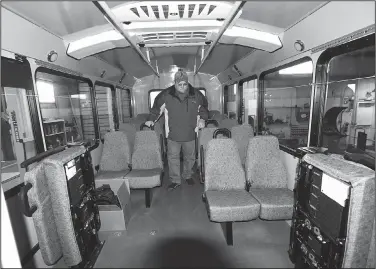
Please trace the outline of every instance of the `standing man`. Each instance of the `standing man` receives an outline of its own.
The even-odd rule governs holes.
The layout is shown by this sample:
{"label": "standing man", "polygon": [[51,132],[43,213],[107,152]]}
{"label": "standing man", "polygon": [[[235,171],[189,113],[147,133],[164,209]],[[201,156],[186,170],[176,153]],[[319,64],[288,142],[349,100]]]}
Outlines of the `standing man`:
{"label": "standing man", "polygon": [[[192,178],[192,170],[195,160],[195,128],[205,128],[205,122],[208,118],[208,102],[204,95],[198,90],[192,87],[188,82],[188,74],[180,69],[175,75],[174,80],[175,84],[161,92],[156,98],[148,120],[145,124],[150,127],[161,113],[165,112],[165,125],[168,151],[167,153],[169,169],[169,176],[171,183],[168,187],[169,191],[181,185],[181,179],[186,180],[189,185],[193,185],[194,181]],[[182,149],[183,155],[183,173],[180,177],[180,153]]]}

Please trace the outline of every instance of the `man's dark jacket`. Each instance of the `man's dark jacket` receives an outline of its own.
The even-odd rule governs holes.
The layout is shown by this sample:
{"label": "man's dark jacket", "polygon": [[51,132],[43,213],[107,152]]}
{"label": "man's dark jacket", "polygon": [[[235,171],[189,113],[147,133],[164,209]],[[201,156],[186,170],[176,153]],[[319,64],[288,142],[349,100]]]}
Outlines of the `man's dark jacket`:
{"label": "man's dark jacket", "polygon": [[160,92],[156,97],[148,120],[155,121],[159,115],[161,107],[165,104],[165,109],[167,110],[168,120],[168,127],[169,131],[168,138],[177,142],[183,142],[195,140],[195,128],[197,124],[197,115],[200,115],[200,119],[208,120],[208,103],[206,98],[198,89],[194,88],[189,84],[188,94],[182,101],[176,92],[175,85],[172,86]]}

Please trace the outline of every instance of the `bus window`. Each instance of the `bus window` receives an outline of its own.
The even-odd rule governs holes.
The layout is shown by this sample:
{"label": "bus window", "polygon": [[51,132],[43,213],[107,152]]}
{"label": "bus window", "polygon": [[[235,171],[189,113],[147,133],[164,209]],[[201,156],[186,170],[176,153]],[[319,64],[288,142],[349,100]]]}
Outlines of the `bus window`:
{"label": "bus window", "polygon": [[230,119],[237,119],[239,101],[240,101],[238,97],[237,96],[238,84],[231,84],[233,85],[226,86],[224,89],[224,114]]}
{"label": "bus window", "polygon": [[23,179],[23,175],[25,171],[20,165],[23,161],[36,155],[44,151],[43,141],[41,135],[36,108],[36,99],[33,93],[34,90],[30,65],[26,59],[21,61],[4,57],[1,57],[1,151],[1,182],[5,184],[3,187],[5,192],[14,185],[14,180]]}
{"label": "bus window", "polygon": [[149,109],[151,109],[153,107],[155,99],[157,96],[162,90],[150,90],[149,93]]}
{"label": "bus window", "polygon": [[263,134],[268,134],[277,136],[281,145],[283,145],[291,149],[295,149],[298,147],[307,146],[308,142],[308,134],[310,118],[310,112],[313,65],[311,60],[300,60],[299,62],[278,68],[261,76],[263,84],[261,93],[263,98],[263,114],[259,125]]}
{"label": "bus window", "polygon": [[244,122],[254,127],[254,131],[257,126],[257,102],[258,98],[257,79],[251,79],[253,80],[246,81],[242,84],[243,100],[244,109],[242,122]]}
{"label": "bus window", "polygon": [[90,85],[85,81],[70,77],[56,74],[52,72],[37,71],[36,76],[36,91],[40,106],[45,142],[47,150],[69,143],[89,142],[94,146],[96,137],[96,129],[94,121],[92,102],[91,89]]}
{"label": "bus window", "polygon": [[[329,71],[327,81],[327,89],[326,98],[322,128],[322,146],[328,148],[331,153],[343,154],[347,150],[358,147],[362,148],[365,152],[375,153],[375,44],[332,57],[329,63]],[[358,138],[361,145],[357,146]]]}
{"label": "bus window", "polygon": [[105,133],[109,131],[109,130],[113,130],[118,129],[117,122],[116,101],[115,90],[112,86],[104,84],[100,82],[96,82],[94,87],[95,91],[95,95],[97,108],[98,121],[100,134],[100,137],[103,138]]}
{"label": "bus window", "polygon": [[116,88],[118,113],[119,117],[119,124],[125,123],[129,123],[132,116],[131,96],[130,91],[129,89]]}

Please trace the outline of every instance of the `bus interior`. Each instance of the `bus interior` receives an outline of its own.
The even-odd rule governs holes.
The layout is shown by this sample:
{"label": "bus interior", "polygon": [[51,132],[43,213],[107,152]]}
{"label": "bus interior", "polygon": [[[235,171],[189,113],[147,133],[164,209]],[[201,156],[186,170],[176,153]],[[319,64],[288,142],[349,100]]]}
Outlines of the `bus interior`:
{"label": "bus interior", "polygon": [[[70,267],[137,268],[191,267],[240,268],[375,268],[375,198],[375,1],[15,1],[1,1],[1,264],[3,268],[66,268]],[[194,185],[184,183],[173,191],[168,190],[169,176],[168,140],[164,115],[149,129],[145,125],[158,94],[174,84],[174,75],[179,69],[188,73],[189,86],[207,98],[208,119],[204,127],[196,132],[195,146]],[[326,216],[323,222],[315,215],[315,228],[306,233],[311,243],[303,244],[298,235],[301,227],[311,227],[306,223],[297,221],[301,203],[312,189],[303,189],[302,168],[312,157],[333,160],[333,166],[322,164],[321,170],[333,177],[344,174],[341,184],[351,182],[346,204],[338,201],[340,186],[321,187],[321,204],[315,208],[312,199],[308,204]],[[78,173],[92,184],[91,192],[99,201],[93,200],[96,215],[82,217],[98,222],[91,235],[97,243],[67,236],[72,226],[77,228],[74,207],[66,207],[80,187],[71,185]],[[337,207],[342,216],[348,216],[348,224],[339,228],[345,239],[326,240],[325,224],[338,222]],[[64,170],[58,170],[56,156],[76,158],[64,164]],[[355,200],[356,182],[364,182],[363,196]],[[337,174],[329,174],[337,162],[345,163]],[[362,210],[362,221],[347,212]],[[67,180],[57,172],[65,171]],[[310,237],[320,238],[314,244]],[[93,254],[88,254],[93,243]]]}

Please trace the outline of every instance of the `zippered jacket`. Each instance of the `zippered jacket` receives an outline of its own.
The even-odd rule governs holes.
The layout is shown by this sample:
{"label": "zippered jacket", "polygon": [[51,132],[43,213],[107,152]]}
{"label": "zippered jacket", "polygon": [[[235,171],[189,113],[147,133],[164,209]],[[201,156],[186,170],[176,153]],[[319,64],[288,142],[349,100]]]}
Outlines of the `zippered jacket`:
{"label": "zippered jacket", "polygon": [[189,87],[187,96],[182,101],[178,96],[174,85],[160,92],[155,99],[154,104],[150,112],[148,120],[155,121],[160,114],[164,112],[165,120],[166,137],[177,142],[185,142],[195,140],[195,129],[197,125],[197,121],[198,115],[201,119],[208,120],[208,103],[206,97],[197,89],[188,84]]}

